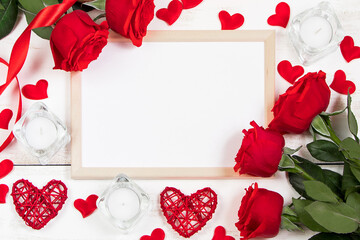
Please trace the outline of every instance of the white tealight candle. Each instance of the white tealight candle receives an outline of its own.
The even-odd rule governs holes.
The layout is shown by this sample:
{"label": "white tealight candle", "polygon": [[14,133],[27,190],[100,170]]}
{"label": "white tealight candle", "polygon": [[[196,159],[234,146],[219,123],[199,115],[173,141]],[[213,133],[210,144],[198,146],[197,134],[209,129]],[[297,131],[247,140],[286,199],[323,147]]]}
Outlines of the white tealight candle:
{"label": "white tealight candle", "polygon": [[41,149],[45,149],[51,145],[57,138],[57,129],[55,125],[50,119],[43,117],[38,117],[29,121],[29,122],[26,127],[25,132],[25,136],[27,141],[30,146],[34,148],[39,150]]}
{"label": "white tealight candle", "polygon": [[301,23],[300,30],[300,35],[304,42],[311,47],[315,48],[319,48],[323,47],[327,45],[331,42],[333,31],[331,25],[325,18],[318,16],[313,16],[306,19]]}
{"label": "white tealight candle", "polygon": [[123,221],[127,221],[134,217],[139,212],[140,204],[139,199],[137,195],[133,190],[126,188],[119,188],[111,193],[109,196],[108,201],[108,209],[111,215],[115,218]]}

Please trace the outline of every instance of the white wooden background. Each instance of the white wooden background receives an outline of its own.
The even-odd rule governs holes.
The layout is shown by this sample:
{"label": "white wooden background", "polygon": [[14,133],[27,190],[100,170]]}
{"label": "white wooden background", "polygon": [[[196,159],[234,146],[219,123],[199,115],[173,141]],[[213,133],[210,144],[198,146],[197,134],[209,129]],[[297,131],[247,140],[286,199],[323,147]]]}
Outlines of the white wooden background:
{"label": "white wooden background", "polygon": [[[8,195],[6,204],[0,205],[0,239],[110,239],[133,240],[139,239],[143,234],[150,234],[154,228],[159,227],[164,229],[167,240],[183,239],[167,224],[159,209],[159,193],[167,186],[173,186],[182,190],[185,194],[189,194],[201,188],[208,186],[214,189],[219,195],[219,205],[213,217],[201,231],[190,239],[210,240],[216,226],[221,225],[225,226],[229,234],[239,240],[239,233],[233,224],[237,221],[237,211],[246,188],[256,180],[260,187],[264,187],[282,193],[286,203],[290,202],[292,196],[297,196],[288,183],[284,174],[279,172],[274,177],[266,179],[256,178],[243,178],[236,180],[139,180],[136,182],[151,195],[153,203],[152,211],[137,226],[131,234],[123,235],[104,220],[99,211],[84,220],[73,206],[74,199],[85,198],[92,193],[100,195],[110,181],[75,181],[70,178],[70,151],[69,147],[60,151],[52,161],[53,166],[38,166],[37,160],[26,152],[15,140],[7,149],[0,154],[0,160],[8,158],[13,160],[16,165],[12,173],[0,180],[0,184],[7,184],[10,188],[15,181],[22,178],[28,179],[40,188],[52,179],[60,179],[69,187],[68,199],[65,205],[56,218],[49,222],[45,228],[39,231],[27,227],[15,211],[12,198]],[[187,29],[191,30],[206,29],[221,29],[218,17],[218,12],[225,9],[231,14],[238,12],[244,15],[246,23],[239,29],[276,29],[277,34],[276,47],[276,63],[287,58],[292,64],[300,64],[297,56],[283,28],[269,26],[266,22],[267,18],[274,13],[275,5],[281,1],[257,0],[206,0],[197,7],[183,12],[177,22],[170,27],[155,17],[148,29],[174,30]],[[43,78],[49,81],[48,98],[44,101],[49,107],[54,112],[70,126],[70,100],[69,96],[70,82],[70,77],[68,73],[57,70],[52,70],[53,62],[48,41],[43,40],[32,34],[29,54],[19,78],[22,86],[26,84],[33,84]],[[347,79],[354,81],[359,87],[360,69],[360,60],[355,60],[347,64],[338,50],[331,55],[309,67],[305,67],[305,72],[323,70],[328,74],[327,81],[329,85],[336,70],[343,69],[347,75]],[[346,34],[352,36],[356,44],[360,46],[360,2],[356,0],[330,0],[342,24]],[[10,53],[14,43],[26,26],[24,18],[20,17],[15,29],[10,35],[0,41],[0,57],[9,60]],[[304,10],[317,4],[320,0],[287,1],[291,8],[291,18]],[[286,135],[286,146],[293,147],[303,145],[309,140],[309,136],[299,135]],[[309,232],[301,233],[293,233],[282,231],[275,239],[306,239],[314,233]],[[332,92],[332,99],[329,110],[339,109],[345,106],[346,97]],[[285,91],[290,85],[277,74],[276,79],[276,95]],[[358,89],[353,96],[353,108],[356,116],[360,116],[360,94]],[[0,107],[9,106],[15,107],[12,103],[16,99],[8,94],[0,97]],[[156,10],[167,6],[170,0],[155,0]],[[0,85],[5,81],[6,73],[6,68],[0,65]],[[24,99],[24,112],[35,101]],[[337,127],[339,135],[346,136],[347,131]],[[335,121],[344,123],[344,117],[338,117]],[[5,131],[0,131],[0,138],[4,137]],[[300,150],[303,155],[308,156],[305,150]],[[331,167],[339,172],[341,167]],[[95,61],[89,67],[93,64],[101,64]]]}

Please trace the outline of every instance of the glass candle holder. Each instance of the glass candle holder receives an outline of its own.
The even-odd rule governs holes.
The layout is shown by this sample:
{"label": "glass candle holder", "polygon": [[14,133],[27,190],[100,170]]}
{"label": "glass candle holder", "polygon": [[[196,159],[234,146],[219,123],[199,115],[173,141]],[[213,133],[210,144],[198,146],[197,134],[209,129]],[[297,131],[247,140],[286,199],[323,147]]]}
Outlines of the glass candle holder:
{"label": "glass candle holder", "polygon": [[43,103],[39,102],[32,105],[28,110],[14,126],[13,133],[17,140],[23,144],[29,151],[33,155],[38,158],[40,163],[44,165],[48,163],[51,158],[63,147],[70,141],[70,136],[65,125],[58,117],[48,110],[48,107]]}
{"label": "glass candle holder", "polygon": [[124,174],[121,174],[116,177],[102,195],[98,198],[97,203],[98,208],[107,219],[116,227],[120,229],[123,233],[127,233],[133,229],[136,224],[151,208],[151,204],[149,196],[136,184]]}
{"label": "glass candle holder", "polygon": [[344,33],[341,25],[334,11],[328,2],[322,2],[314,8],[305,11],[294,17],[289,28],[288,33],[293,45],[296,50],[303,65],[309,65],[322,58],[332,52],[335,51],[344,37]]}

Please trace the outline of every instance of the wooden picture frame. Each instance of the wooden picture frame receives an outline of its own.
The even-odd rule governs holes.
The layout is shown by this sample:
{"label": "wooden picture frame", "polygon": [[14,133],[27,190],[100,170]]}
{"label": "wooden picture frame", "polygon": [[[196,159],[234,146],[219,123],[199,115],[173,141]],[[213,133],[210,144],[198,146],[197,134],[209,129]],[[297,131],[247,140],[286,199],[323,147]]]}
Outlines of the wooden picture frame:
{"label": "wooden picture frame", "polygon": [[[72,178],[77,179],[110,179],[120,173],[124,173],[133,178],[139,178],[143,179],[154,178],[231,178],[240,177],[234,171],[232,167],[184,167],[186,168],[178,167],[174,168],[164,167],[127,167],[123,168],[119,167],[84,167],[82,157],[82,120],[81,72],[73,72],[71,75],[71,134],[72,140],[71,145],[72,171]],[[266,126],[271,121],[272,117],[271,110],[274,104],[275,98],[275,36],[275,31],[271,30],[252,30],[230,31],[207,30],[191,31],[185,30],[183,31],[148,31],[147,35],[144,39],[145,42],[260,42],[264,44],[264,104],[265,118],[264,122]],[[111,42],[127,42],[130,41],[115,34],[111,34],[110,39]],[[245,129],[250,126],[244,126]],[[97,61],[96,64],[101,64]]]}

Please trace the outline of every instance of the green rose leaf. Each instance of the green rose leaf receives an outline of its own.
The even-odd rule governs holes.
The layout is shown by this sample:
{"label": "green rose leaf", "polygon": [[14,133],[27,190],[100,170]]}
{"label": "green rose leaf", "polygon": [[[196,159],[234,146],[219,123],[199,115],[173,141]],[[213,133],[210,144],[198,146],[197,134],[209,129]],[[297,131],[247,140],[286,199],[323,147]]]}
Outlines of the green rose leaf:
{"label": "green rose leaf", "polygon": [[292,216],[297,217],[296,213],[288,206],[287,206],[283,207],[282,215],[283,214]]}
{"label": "green rose leaf", "polygon": [[[308,174],[315,179],[319,181],[324,182],[325,181],[322,169],[318,166],[310,161],[295,155],[291,157],[298,161],[297,165],[301,168]],[[307,180],[301,174],[295,173],[289,173],[289,181],[292,186],[300,195],[306,197],[304,198],[309,198],[305,191],[305,187],[304,186],[303,181]]]}
{"label": "green rose leaf", "polygon": [[341,202],[337,204],[320,202],[317,201],[310,204],[304,208],[306,212],[310,214],[310,215],[315,221],[328,230],[332,232],[339,233],[349,233],[353,232],[357,229],[359,225],[359,221],[358,216],[353,208],[346,204]]}
{"label": "green rose leaf", "polygon": [[289,231],[303,231],[303,229],[294,223],[286,217],[285,216],[281,216],[281,229],[285,229]]}
{"label": "green rose leaf", "polygon": [[342,162],[346,160],[343,155],[339,150],[338,146],[332,142],[325,140],[318,140],[311,143],[307,144],[307,148],[311,155],[315,158],[321,161],[330,162],[337,162],[342,161]]}
{"label": "green rose leaf", "polygon": [[83,3],[85,5],[90,6],[98,10],[106,11],[105,10],[105,4],[106,0],[96,0],[94,1]]}
{"label": "green rose leaf", "polygon": [[330,132],[328,131],[326,122],[324,120],[321,116],[317,115],[313,120],[311,124],[311,125],[315,131],[319,133],[324,136],[330,136]]}
{"label": "green rose leaf", "polygon": [[314,202],[310,200],[293,199],[292,201],[294,206],[295,211],[301,223],[305,225],[308,228],[313,231],[320,232],[328,232],[328,230],[327,230],[316,222],[304,209],[304,208]]}
{"label": "green rose leaf", "polygon": [[352,166],[350,166],[351,171],[352,173],[359,182],[360,182],[360,169],[356,167]]}
{"label": "green rose leaf", "polygon": [[345,162],[343,171],[342,186],[342,191],[345,192],[348,190],[353,188],[360,184],[360,183],[353,174],[348,163],[346,163]]}
{"label": "green rose leaf", "polygon": [[339,146],[341,151],[345,151],[349,156],[350,158],[355,159],[360,159],[360,147],[359,143],[357,143],[354,139],[350,138],[347,138],[340,142]]}
{"label": "green rose leaf", "polygon": [[347,108],[342,109],[344,110],[340,110],[330,113],[324,112],[320,113],[321,116],[325,116],[326,117],[338,115],[344,112]]}
{"label": "green rose leaf", "polygon": [[358,127],[356,118],[351,109],[351,104],[352,100],[350,94],[348,93],[347,101],[348,117],[348,124],[350,132],[353,134],[356,139],[357,142],[359,142],[359,140],[357,136],[358,131]]}
{"label": "green rose leaf", "polygon": [[295,149],[293,149],[286,147],[283,148],[283,154],[290,155],[294,154],[295,153],[300,150],[302,146],[299,147]]}
{"label": "green rose leaf", "polygon": [[[57,0],[19,0],[20,5],[19,8],[24,12],[28,25],[33,20],[38,12],[44,8],[51,5],[57,4],[60,2]],[[50,39],[50,36],[53,29],[54,28],[50,26],[48,27],[43,27],[32,30],[40,37],[46,39]]]}
{"label": "green rose leaf", "polygon": [[337,196],[343,197],[342,187],[342,183],[343,179],[342,175],[336,172],[330,170],[324,169],[323,168],[324,182]]}
{"label": "green rose leaf", "polygon": [[319,181],[304,181],[305,190],[308,196],[309,196],[313,199],[320,201],[333,203],[337,203],[338,202],[338,198],[332,191],[328,186],[323,183]]}
{"label": "green rose leaf", "polygon": [[17,18],[18,12],[17,1],[15,0],[3,0],[1,1],[0,14],[0,39],[1,39],[9,34],[12,30],[15,24]]}
{"label": "green rose leaf", "polygon": [[316,235],[315,235],[308,240],[354,240],[359,239],[359,236],[356,234],[345,234],[327,233],[320,233]]}
{"label": "green rose leaf", "polygon": [[350,194],[349,195],[346,200],[346,204],[353,208],[354,208],[358,215],[359,217],[360,215],[360,193],[354,192]]}
{"label": "green rose leaf", "polygon": [[294,162],[290,156],[286,154],[283,154],[278,167],[279,167],[279,170],[291,169],[295,167],[295,163]]}

